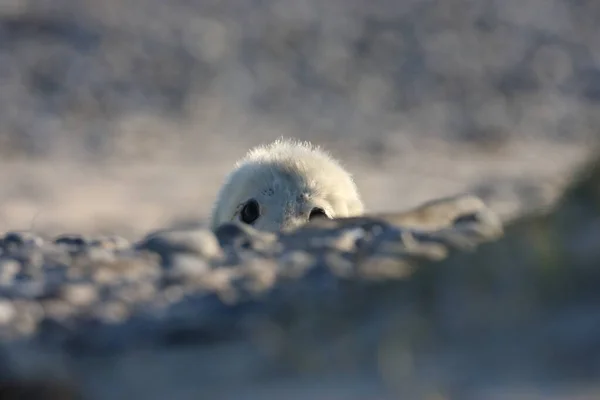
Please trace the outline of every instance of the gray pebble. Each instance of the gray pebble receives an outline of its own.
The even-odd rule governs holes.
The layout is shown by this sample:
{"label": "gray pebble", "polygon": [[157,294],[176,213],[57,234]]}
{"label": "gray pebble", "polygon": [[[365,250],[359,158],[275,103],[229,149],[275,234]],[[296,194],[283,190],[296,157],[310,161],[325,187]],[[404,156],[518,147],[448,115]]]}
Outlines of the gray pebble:
{"label": "gray pebble", "polygon": [[81,251],[88,247],[90,243],[88,239],[85,236],[76,234],[65,234],[61,235],[54,239],[53,243],[60,246],[64,246],[66,248],[71,252],[76,252]]}
{"label": "gray pebble", "polygon": [[[99,284],[106,285],[113,284],[119,280],[120,280],[120,276],[119,271],[109,268],[97,268],[94,272],[92,276],[93,281]],[[74,273],[75,274],[78,270],[75,270]]]}
{"label": "gray pebble", "polygon": [[13,319],[16,314],[16,311],[13,305],[10,301],[6,300],[1,300],[0,303],[0,325],[5,325],[10,323]]}
{"label": "gray pebble", "polygon": [[128,248],[132,245],[128,240],[119,236],[113,235],[108,236],[104,236],[95,238],[90,242],[91,246],[98,247],[108,250],[116,251],[117,250],[123,250]]}
{"label": "gray pebble", "polygon": [[25,280],[14,285],[13,288],[20,298],[25,299],[33,299],[41,297],[47,293],[47,288],[44,282],[40,280]]}
{"label": "gray pebble", "polygon": [[154,279],[160,275],[161,269],[156,260],[150,257],[142,257],[138,255],[132,256],[123,256],[116,257],[112,262],[93,262],[88,259],[87,266],[89,270],[88,275],[95,282],[106,285],[110,285],[119,282],[136,282],[145,279]]}
{"label": "gray pebble", "polygon": [[241,276],[237,277],[232,280],[236,287],[240,288],[253,294],[257,294],[265,291],[273,287],[277,279],[278,265],[274,260],[269,259],[265,259],[261,257],[255,257],[252,259],[247,261],[243,267],[241,268],[243,273]]}
{"label": "gray pebble", "polygon": [[72,262],[72,257],[70,253],[64,249],[60,247],[56,246],[51,246],[42,249],[42,255],[44,259],[44,264],[48,265],[52,265],[59,266],[57,265],[65,266],[69,266]]}
{"label": "gray pebble", "polygon": [[215,232],[218,241],[223,248],[232,248],[238,250],[252,250],[260,252],[267,252],[275,250],[277,236],[272,233],[259,231],[246,224],[235,222],[222,224]]}
{"label": "gray pebble", "polygon": [[34,301],[18,300],[12,302],[15,310],[15,314],[11,326],[13,328],[21,334],[26,335],[33,333],[36,329],[39,321],[44,317],[45,313],[43,306],[39,303]]}
{"label": "gray pebble", "polygon": [[357,242],[365,236],[364,230],[359,228],[355,228],[341,232],[338,236],[329,239],[328,243],[330,247],[343,252],[350,252],[356,250]]}
{"label": "gray pebble", "polygon": [[355,274],[355,263],[341,254],[336,252],[331,252],[325,255],[325,259],[326,263],[331,271],[337,276],[342,277],[349,277]]}
{"label": "gray pebble", "polygon": [[136,249],[141,250],[147,250],[159,254],[164,265],[172,266],[175,254],[188,253],[209,260],[218,259],[222,257],[223,253],[218,241],[212,231],[204,229],[191,229],[187,230],[170,230],[154,232],[149,235],[136,245]]}
{"label": "gray pebble", "polygon": [[94,315],[101,320],[107,323],[118,323],[126,319],[129,314],[128,308],[125,303],[118,301],[111,301],[99,304],[94,310]]}
{"label": "gray pebble", "polygon": [[127,304],[136,304],[150,301],[156,293],[156,288],[152,283],[148,282],[143,282],[133,285],[126,285],[111,293],[111,298],[115,300],[121,301]]}
{"label": "gray pebble", "polygon": [[15,277],[19,272],[21,268],[20,263],[13,259],[0,259],[0,285],[8,285],[12,283]]}
{"label": "gray pebble", "polygon": [[44,264],[44,255],[41,248],[31,248],[22,252],[18,257],[19,261],[22,263],[23,267],[22,271],[31,275],[37,274],[42,268]]}
{"label": "gray pebble", "polygon": [[88,306],[92,304],[97,301],[99,296],[97,288],[92,284],[79,283],[81,284],[70,284],[63,287],[61,291],[61,297],[68,302],[73,305],[79,307],[84,306]]}
{"label": "gray pebble", "polygon": [[67,301],[59,299],[51,299],[43,302],[43,309],[46,317],[53,320],[57,321],[61,321],[66,320],[75,314],[76,310],[75,306]]}
{"label": "gray pebble", "polygon": [[44,242],[42,238],[34,233],[27,231],[11,231],[6,233],[3,237],[1,241],[2,245],[5,250],[7,249],[25,246],[34,247],[41,247]]}
{"label": "gray pebble", "polygon": [[183,254],[175,256],[174,262],[172,266],[172,271],[168,271],[169,275],[175,275],[182,278],[188,278],[200,275],[205,273],[210,270],[209,264],[205,260],[191,255]]}
{"label": "gray pebble", "polygon": [[176,302],[182,299],[185,294],[185,290],[182,286],[174,285],[173,286],[169,286],[166,290],[164,290],[162,295],[168,305]]}
{"label": "gray pebble", "polygon": [[14,320],[11,327],[15,329],[20,335],[24,336],[28,336],[34,333],[37,329],[38,321],[29,314],[18,314],[20,315],[16,318]]}
{"label": "gray pebble", "polygon": [[111,263],[116,261],[116,257],[113,251],[109,249],[102,247],[90,247],[86,249],[85,254],[88,258],[90,262],[95,263],[102,262],[107,263]]}
{"label": "gray pebble", "polygon": [[278,260],[279,261],[280,275],[290,278],[296,278],[301,276],[314,264],[316,260],[315,256],[305,251],[298,250],[294,250],[289,252],[284,253]]}

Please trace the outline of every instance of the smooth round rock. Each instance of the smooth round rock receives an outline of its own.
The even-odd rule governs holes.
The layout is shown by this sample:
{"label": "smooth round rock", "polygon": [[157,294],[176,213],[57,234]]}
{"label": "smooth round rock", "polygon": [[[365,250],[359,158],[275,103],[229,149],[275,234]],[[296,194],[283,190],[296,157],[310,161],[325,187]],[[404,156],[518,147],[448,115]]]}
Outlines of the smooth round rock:
{"label": "smooth round rock", "polygon": [[198,257],[209,260],[218,259],[222,257],[223,253],[218,241],[212,231],[204,229],[185,229],[181,230],[174,230],[158,231],[150,234],[134,247],[138,250],[147,250],[159,254],[164,265],[172,265],[174,258],[177,254],[192,254]]}

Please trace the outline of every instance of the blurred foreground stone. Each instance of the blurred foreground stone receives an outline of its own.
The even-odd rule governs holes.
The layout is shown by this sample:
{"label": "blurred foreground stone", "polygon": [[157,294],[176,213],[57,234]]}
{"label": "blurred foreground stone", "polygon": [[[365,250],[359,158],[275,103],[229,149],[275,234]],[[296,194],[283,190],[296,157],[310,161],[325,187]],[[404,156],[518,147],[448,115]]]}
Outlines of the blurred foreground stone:
{"label": "blurred foreground stone", "polygon": [[12,232],[4,236],[0,261],[0,393],[6,399],[341,399],[569,399],[600,398],[600,164],[594,166],[567,192],[554,211],[524,217],[503,228],[490,210],[474,196],[438,200],[410,212],[311,223],[300,230],[279,236],[267,234],[236,224],[225,225],[215,233],[200,229],[155,232],[132,246],[117,238],[92,239],[68,235],[49,241],[27,232]]}

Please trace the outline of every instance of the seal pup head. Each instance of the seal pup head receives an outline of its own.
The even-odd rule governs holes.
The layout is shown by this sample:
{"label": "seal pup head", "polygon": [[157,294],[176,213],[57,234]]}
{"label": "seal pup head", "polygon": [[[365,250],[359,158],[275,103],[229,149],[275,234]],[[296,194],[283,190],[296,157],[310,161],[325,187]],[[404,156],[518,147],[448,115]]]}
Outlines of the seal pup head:
{"label": "seal pup head", "polygon": [[274,232],[289,230],[300,226],[313,218],[333,218],[355,216],[363,213],[363,205],[356,186],[350,174],[331,155],[320,148],[309,143],[286,139],[279,139],[269,144],[253,148],[242,159],[237,162],[234,169],[227,177],[217,196],[212,212],[211,226],[214,231],[221,225],[228,222],[237,221],[248,224],[259,230]]}

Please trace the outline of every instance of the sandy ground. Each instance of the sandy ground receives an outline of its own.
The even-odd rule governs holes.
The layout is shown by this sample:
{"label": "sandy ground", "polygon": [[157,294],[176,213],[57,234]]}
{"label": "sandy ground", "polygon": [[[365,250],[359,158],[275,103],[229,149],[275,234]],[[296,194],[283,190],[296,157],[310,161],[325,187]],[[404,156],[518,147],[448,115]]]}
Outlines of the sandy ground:
{"label": "sandy ground", "polygon": [[[143,163],[106,163],[102,165],[62,160],[4,162],[0,171],[0,229],[5,230],[31,229],[50,234],[70,232],[91,233],[115,233],[134,238],[150,230],[178,223],[205,221],[224,177],[238,157],[242,156],[249,146],[262,142],[255,139],[242,144],[225,142],[200,150],[196,161],[158,161]],[[553,202],[570,176],[588,156],[590,148],[579,144],[561,144],[538,141],[534,143],[511,143],[500,151],[486,152],[466,146],[451,145],[435,142],[397,140],[397,146],[390,146],[384,156],[375,161],[364,148],[347,146],[323,145],[345,164],[355,177],[369,211],[390,211],[403,209],[433,198],[468,191],[479,194],[505,218],[530,210],[546,206]]]}

